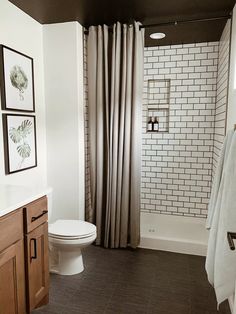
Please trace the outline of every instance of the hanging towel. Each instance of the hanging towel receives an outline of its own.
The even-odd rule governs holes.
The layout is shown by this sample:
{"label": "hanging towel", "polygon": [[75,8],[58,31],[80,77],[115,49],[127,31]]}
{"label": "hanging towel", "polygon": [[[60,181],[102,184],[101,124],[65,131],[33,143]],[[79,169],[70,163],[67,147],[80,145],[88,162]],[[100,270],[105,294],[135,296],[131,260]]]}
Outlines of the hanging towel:
{"label": "hanging towel", "polygon": [[217,166],[213,182],[212,188],[211,195],[208,207],[208,214],[206,224],[206,229],[210,229],[212,224],[212,220],[215,210],[216,206],[217,198],[219,191],[221,180],[222,178],[223,168],[227,161],[227,157],[229,156],[229,149],[231,144],[234,131],[229,131],[226,136],[222,147]]}
{"label": "hanging towel", "polygon": [[230,250],[227,239],[227,232],[236,232],[236,132],[230,131],[226,137],[215,178],[213,186],[209,215],[207,223],[207,227],[210,227],[210,232],[207,255],[206,262],[206,269],[209,281],[214,287],[218,304],[219,304],[234,294],[236,275],[236,253]]}

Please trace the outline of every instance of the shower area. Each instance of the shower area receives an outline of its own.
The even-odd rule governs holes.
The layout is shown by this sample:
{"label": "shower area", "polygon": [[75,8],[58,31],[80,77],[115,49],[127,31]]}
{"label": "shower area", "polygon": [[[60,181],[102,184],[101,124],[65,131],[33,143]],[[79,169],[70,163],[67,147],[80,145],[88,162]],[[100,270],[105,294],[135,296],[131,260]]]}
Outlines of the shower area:
{"label": "shower area", "polygon": [[[207,245],[208,233],[205,229],[205,223],[212,182],[218,158],[225,134],[227,113],[228,83],[230,40],[231,21],[228,20],[219,42],[210,42],[163,46],[154,46],[157,42],[153,41],[153,47],[144,47],[144,72],[142,118],[142,158],[140,202],[141,220],[141,239],[140,246],[145,248],[158,249],[190,254],[205,255]],[[87,38],[85,34],[84,39],[85,131],[85,140],[86,180],[85,184],[86,196],[86,207],[87,219],[89,219],[91,203],[90,184],[90,166],[88,112]]]}

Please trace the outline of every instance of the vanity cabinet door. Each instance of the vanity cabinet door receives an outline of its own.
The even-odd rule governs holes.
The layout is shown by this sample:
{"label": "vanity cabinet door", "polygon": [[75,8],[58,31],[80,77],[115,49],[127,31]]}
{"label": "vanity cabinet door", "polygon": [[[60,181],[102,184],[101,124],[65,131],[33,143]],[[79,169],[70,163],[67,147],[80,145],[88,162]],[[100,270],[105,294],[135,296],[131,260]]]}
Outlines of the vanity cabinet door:
{"label": "vanity cabinet door", "polygon": [[48,302],[49,282],[49,274],[48,251],[48,224],[44,223],[32,231],[27,235],[27,248],[28,262],[27,260],[28,268],[28,272],[27,276],[28,282],[28,308],[29,312],[35,308],[47,303]]}
{"label": "vanity cabinet door", "polygon": [[20,240],[6,249],[0,252],[0,314],[26,314],[25,301],[25,282],[24,259],[24,247],[23,240]]}

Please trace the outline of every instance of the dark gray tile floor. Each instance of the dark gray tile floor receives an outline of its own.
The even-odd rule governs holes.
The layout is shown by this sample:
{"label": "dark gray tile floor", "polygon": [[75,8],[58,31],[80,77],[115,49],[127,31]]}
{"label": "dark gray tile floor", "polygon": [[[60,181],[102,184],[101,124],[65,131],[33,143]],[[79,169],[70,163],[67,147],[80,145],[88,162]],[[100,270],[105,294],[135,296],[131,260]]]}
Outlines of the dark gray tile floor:
{"label": "dark gray tile floor", "polygon": [[50,301],[49,305],[34,311],[34,314],[127,314],[221,314],[231,314],[227,302],[221,305],[219,313],[216,310],[216,302],[213,290],[207,281],[206,274],[204,268],[204,258],[202,257],[141,249],[133,250],[114,250],[104,249],[100,247],[91,246],[84,251],[85,271],[81,274],[73,276],[66,276],[52,275],[51,280]]}

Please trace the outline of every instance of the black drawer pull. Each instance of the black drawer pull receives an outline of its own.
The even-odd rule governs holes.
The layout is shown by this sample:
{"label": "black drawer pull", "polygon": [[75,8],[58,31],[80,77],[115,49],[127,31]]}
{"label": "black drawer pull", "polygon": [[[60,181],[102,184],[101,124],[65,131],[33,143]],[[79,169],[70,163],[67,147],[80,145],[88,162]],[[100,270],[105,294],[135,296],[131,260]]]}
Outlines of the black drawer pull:
{"label": "black drawer pull", "polygon": [[33,241],[34,245],[34,255],[32,256],[31,254],[31,261],[33,259],[37,259],[37,239],[35,238],[33,238],[29,241]]}
{"label": "black drawer pull", "polygon": [[31,222],[33,222],[40,218],[49,212],[46,210],[44,210],[40,215],[35,217],[36,216],[32,217]]}
{"label": "black drawer pull", "polygon": [[233,239],[236,239],[236,233],[228,232],[227,235],[228,242],[231,250],[235,250],[235,247]]}

